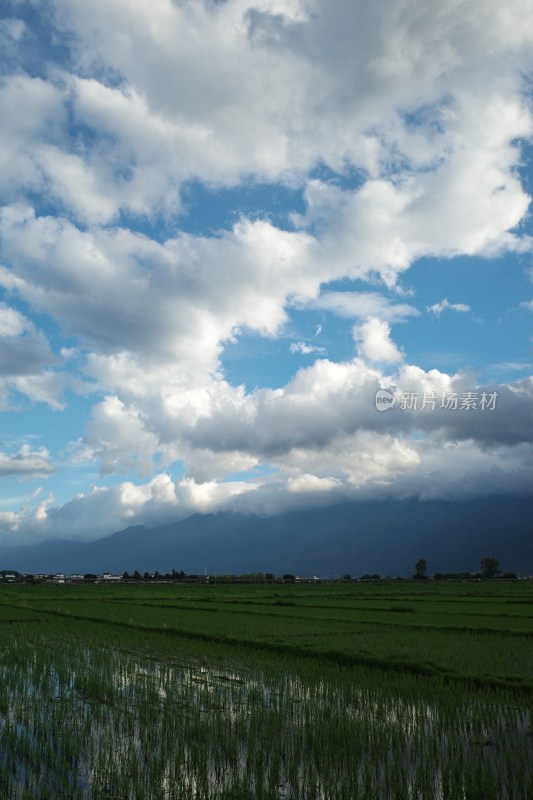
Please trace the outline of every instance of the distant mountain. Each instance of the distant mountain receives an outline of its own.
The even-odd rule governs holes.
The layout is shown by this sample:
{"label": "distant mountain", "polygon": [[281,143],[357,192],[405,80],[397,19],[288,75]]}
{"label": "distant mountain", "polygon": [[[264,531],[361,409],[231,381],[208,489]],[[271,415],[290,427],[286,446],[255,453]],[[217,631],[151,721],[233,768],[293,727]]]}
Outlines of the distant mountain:
{"label": "distant mountain", "polygon": [[188,573],[243,573],[256,571],[320,576],[350,573],[354,576],[369,572],[385,575],[411,575],[417,559],[426,558],[429,572],[478,571],[480,559],[486,556],[498,558],[501,569],[533,575],[533,497],[491,497],[462,502],[409,500],[405,501],[356,502],[296,511],[268,517],[227,512],[193,516],[175,523],[152,529],[141,526],[131,527],[90,543],[54,540],[27,547],[0,548],[0,567],[27,572],[117,572],[183,570]]}

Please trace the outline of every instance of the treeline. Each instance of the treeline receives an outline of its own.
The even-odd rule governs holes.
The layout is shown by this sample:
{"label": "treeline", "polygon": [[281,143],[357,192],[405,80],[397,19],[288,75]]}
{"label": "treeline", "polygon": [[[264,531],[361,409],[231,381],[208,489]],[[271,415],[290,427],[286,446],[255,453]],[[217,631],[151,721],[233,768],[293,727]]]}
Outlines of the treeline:
{"label": "treeline", "polygon": [[[499,567],[499,563],[498,559],[491,557],[485,557],[480,560],[480,571],[475,573],[466,572],[450,573],[446,573],[438,572],[433,575],[433,580],[487,580],[502,579],[507,580],[518,579],[518,574],[511,572],[503,572]],[[415,580],[424,580],[428,579],[427,571],[429,566],[425,558],[420,558],[415,565],[415,573],[411,576]]]}
{"label": "treeline", "polygon": [[122,580],[127,582],[152,581],[199,582],[205,582],[230,583],[234,582],[267,583],[271,583],[291,577],[296,581],[296,576],[285,576],[278,578],[272,573],[262,573],[258,572],[239,575],[229,574],[204,575],[198,574],[187,574],[183,570],[179,571],[173,570],[169,573],[161,573],[157,571],[152,573],[146,571],[142,574],[137,570],[130,574],[127,571],[122,574]]}
{"label": "treeline", "polygon": [[123,583],[160,582],[223,584],[240,583],[263,583],[267,584],[284,583],[354,582],[389,581],[420,581],[433,580],[444,581],[517,580],[517,573],[500,570],[498,559],[486,557],[480,560],[480,572],[436,572],[433,576],[428,576],[428,565],[426,559],[420,559],[416,562],[414,575],[408,577],[383,576],[378,573],[366,573],[355,578],[349,573],[332,577],[301,577],[292,573],[286,573],[277,576],[273,573],[254,572],[242,574],[188,574],[181,570],[172,569],[170,572],[126,571],[120,575],[88,573],[67,576],[62,573],[48,574],[27,574],[14,570],[0,570],[0,583],[26,583],[35,584],[43,582],[96,583],[119,582]]}

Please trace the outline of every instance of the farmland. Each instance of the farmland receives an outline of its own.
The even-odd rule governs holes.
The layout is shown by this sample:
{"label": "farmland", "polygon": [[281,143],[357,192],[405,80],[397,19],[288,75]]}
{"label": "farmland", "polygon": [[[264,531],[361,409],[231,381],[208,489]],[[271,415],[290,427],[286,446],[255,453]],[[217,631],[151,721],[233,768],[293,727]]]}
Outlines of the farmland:
{"label": "farmland", "polygon": [[524,582],[437,583],[426,582],[308,585],[65,585],[7,586],[0,588],[0,785],[6,798],[243,798],[326,800],[362,798],[385,800],[526,800],[533,795],[533,747],[531,709],[533,694],[533,583]]}

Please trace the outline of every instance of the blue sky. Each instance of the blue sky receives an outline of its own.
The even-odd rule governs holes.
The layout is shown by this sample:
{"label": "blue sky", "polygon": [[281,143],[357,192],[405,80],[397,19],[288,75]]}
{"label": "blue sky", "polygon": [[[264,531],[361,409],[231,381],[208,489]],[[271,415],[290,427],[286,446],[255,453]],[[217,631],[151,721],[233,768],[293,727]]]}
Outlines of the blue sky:
{"label": "blue sky", "polygon": [[[103,0],[5,0],[0,21],[0,411],[0,542],[30,542],[53,537],[92,539],[137,522],[150,526],[202,512],[228,508],[265,513],[344,499],[466,497],[533,489],[533,230],[530,203],[533,186],[532,111],[533,25],[522,0],[455,2],[364,3],[358,0],[228,0],[224,3]],[[460,398],[470,391],[477,398],[474,409],[404,409],[406,395]],[[385,414],[376,410],[376,391],[390,390],[396,405]],[[477,406],[483,393],[498,396],[492,411]]]}

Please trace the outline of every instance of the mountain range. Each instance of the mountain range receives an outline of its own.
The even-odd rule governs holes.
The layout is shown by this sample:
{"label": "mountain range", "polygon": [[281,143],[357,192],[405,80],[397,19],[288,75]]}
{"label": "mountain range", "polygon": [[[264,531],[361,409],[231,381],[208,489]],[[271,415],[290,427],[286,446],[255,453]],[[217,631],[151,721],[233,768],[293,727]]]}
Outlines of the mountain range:
{"label": "mountain range", "polygon": [[377,573],[383,575],[411,575],[419,557],[428,561],[428,574],[440,572],[478,571],[481,558],[489,556],[498,559],[503,570],[533,575],[533,497],[490,497],[461,502],[440,500],[366,501],[295,511],[269,516],[224,512],[192,516],[174,523],[150,529],[143,526],[130,527],[94,541],[52,540],[24,547],[0,547],[0,568],[15,569],[21,572],[112,573],[183,570],[188,574],[242,574],[251,572],[294,573],[302,576]]}

